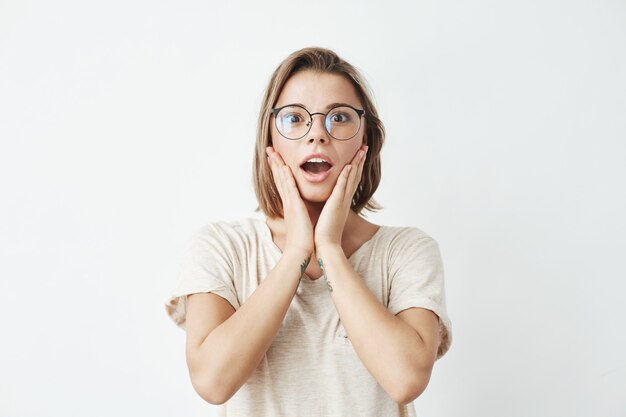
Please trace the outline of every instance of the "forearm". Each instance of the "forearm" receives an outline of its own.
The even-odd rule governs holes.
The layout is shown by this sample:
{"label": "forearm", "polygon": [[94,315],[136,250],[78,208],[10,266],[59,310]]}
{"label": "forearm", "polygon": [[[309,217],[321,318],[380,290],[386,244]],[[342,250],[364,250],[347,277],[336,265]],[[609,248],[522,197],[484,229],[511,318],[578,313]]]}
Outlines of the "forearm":
{"label": "forearm", "polygon": [[401,319],[393,315],[379,301],[353,269],[339,246],[326,246],[317,249],[317,257],[322,260],[325,275],[332,289],[330,293],[348,336],[359,358],[385,391],[398,402],[405,402],[407,397],[417,392],[416,396],[426,387],[431,373],[434,357],[416,330]]}
{"label": "forearm", "polygon": [[256,368],[269,348],[280,327],[298,286],[303,271],[302,266],[308,259],[304,254],[285,253],[277,264],[259,286],[234,314],[212,331],[199,346],[195,356],[200,359],[195,371],[208,388],[206,390],[218,390],[216,397],[226,401],[245,383]]}

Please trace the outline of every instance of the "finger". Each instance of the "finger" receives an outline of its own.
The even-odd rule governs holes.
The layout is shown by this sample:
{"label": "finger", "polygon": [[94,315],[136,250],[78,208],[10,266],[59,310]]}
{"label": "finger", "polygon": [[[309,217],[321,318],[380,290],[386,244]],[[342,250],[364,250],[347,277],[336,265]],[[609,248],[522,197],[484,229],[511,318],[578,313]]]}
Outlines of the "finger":
{"label": "finger", "polygon": [[[272,153],[271,157],[274,161],[277,171],[279,171],[279,176],[283,192],[282,196],[285,198],[291,197],[292,198],[294,197],[293,193],[297,194],[296,197],[300,198],[295,181],[293,174],[290,168],[284,161],[281,155],[272,149]],[[284,201],[285,204],[289,202]]]}
{"label": "finger", "polygon": [[284,161],[280,153],[275,151],[273,147],[267,147],[265,152],[268,152],[272,165],[272,171],[276,179],[277,187],[284,205],[288,206],[292,203],[302,200],[295,178],[291,169]]}
{"label": "finger", "polygon": [[366,145],[364,150],[363,148],[363,154],[361,158],[361,160],[358,167],[358,171],[356,176],[356,180],[357,184],[359,183],[361,178],[365,163],[366,162],[367,154],[368,147]]}
{"label": "finger", "polygon": [[[358,169],[358,165],[360,161],[361,153],[361,149],[359,149],[351,161],[349,165],[353,167],[357,167]],[[348,178],[349,181],[354,177],[355,173],[356,172],[351,172],[351,176],[350,174]],[[352,171],[357,171],[355,170],[349,170]]]}
{"label": "finger", "polygon": [[281,194],[280,185],[280,180],[273,158],[270,156],[268,156],[267,159],[272,175],[272,179],[274,183],[279,194],[280,195]]}
{"label": "finger", "polygon": [[273,154],[270,154],[267,158],[271,170],[275,181],[275,183],[279,180],[279,176],[277,171],[278,166],[276,162],[275,158]]}
{"label": "finger", "polygon": [[345,199],[351,203],[352,199],[360,181],[364,165],[366,152],[362,147],[357,153],[354,158],[352,163],[355,167],[350,174],[348,181],[348,192],[345,193]]}
{"label": "finger", "polygon": [[281,185],[281,195],[284,207],[287,209],[290,203],[290,192],[288,184],[288,180],[285,171],[285,166],[278,166],[278,161],[275,161],[279,178]]}
{"label": "finger", "polygon": [[367,146],[366,145],[362,145],[357,151],[354,156],[350,163],[351,165],[356,166],[362,161],[366,151]]}
{"label": "finger", "polygon": [[300,194],[295,178],[291,169],[288,165],[284,165],[281,169],[283,177],[285,189],[285,195],[286,199],[285,204],[286,210],[289,211],[296,210],[293,215],[297,216],[301,214],[302,210],[306,213],[306,209],[304,205],[304,202]]}
{"label": "finger", "polygon": [[353,167],[351,164],[347,164],[342,170],[339,176],[336,184],[333,190],[329,199],[338,198],[345,201],[345,194],[351,171]]}
{"label": "finger", "polygon": [[288,165],[286,165],[278,153],[274,153],[273,156],[277,169],[280,173],[280,176],[285,192],[290,195],[295,191],[299,198],[299,194],[293,173]]}
{"label": "finger", "polygon": [[277,162],[275,156],[275,152],[268,157],[268,159],[272,173],[273,179],[280,197],[284,201],[286,196],[285,195],[284,178],[281,172],[281,170]]}
{"label": "finger", "polygon": [[292,199],[296,200],[301,198],[293,173],[288,165],[284,165],[282,168],[285,179],[285,184],[286,184],[289,195]]}
{"label": "finger", "polygon": [[283,159],[281,155],[277,152],[275,150],[273,154],[276,159],[279,166],[285,166],[286,164]]}
{"label": "finger", "polygon": [[359,149],[356,154],[351,163],[355,168],[351,174],[349,179],[352,183],[356,179],[357,183],[360,178],[360,174],[361,174],[365,159],[365,152],[363,149]]}
{"label": "finger", "polygon": [[275,161],[279,167],[286,165],[280,154],[276,151],[275,151],[273,147],[266,147],[266,152],[268,156],[269,157],[275,160]]}

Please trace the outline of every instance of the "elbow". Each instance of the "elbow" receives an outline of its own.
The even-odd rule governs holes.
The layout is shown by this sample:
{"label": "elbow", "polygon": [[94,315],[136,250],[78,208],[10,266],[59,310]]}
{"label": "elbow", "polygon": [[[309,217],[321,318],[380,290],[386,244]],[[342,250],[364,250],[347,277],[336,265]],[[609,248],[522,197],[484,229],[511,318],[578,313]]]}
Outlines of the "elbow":
{"label": "elbow", "polygon": [[225,403],[235,394],[236,390],[229,389],[222,381],[216,380],[212,380],[209,378],[192,377],[191,380],[193,388],[202,399],[213,405],[221,405]]}
{"label": "elbow", "polygon": [[215,362],[200,362],[197,357],[192,355],[188,352],[187,360],[189,376],[193,387],[197,394],[205,401],[213,405],[221,405],[225,403],[236,393],[239,388],[223,369],[217,367]]}
{"label": "elbow", "polygon": [[391,395],[392,399],[397,403],[403,405],[409,404],[419,397],[422,394],[426,387],[425,385],[410,385],[408,384],[397,388]]}
{"label": "elbow", "polygon": [[399,379],[389,392],[390,397],[397,403],[403,405],[409,404],[419,397],[426,389],[430,378],[430,372],[422,372],[420,373],[414,373],[404,378]]}

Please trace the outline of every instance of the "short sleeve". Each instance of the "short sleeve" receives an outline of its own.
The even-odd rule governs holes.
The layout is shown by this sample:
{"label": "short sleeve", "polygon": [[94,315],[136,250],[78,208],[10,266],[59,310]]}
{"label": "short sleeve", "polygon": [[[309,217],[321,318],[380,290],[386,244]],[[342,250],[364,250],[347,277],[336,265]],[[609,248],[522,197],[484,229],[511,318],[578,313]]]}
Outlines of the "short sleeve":
{"label": "short sleeve", "polygon": [[222,231],[215,224],[210,224],[199,229],[188,242],[181,261],[176,287],[165,305],[166,311],[172,320],[181,328],[185,330],[186,306],[186,297],[191,294],[198,293],[213,293],[225,299],[236,309],[240,306],[233,280],[233,250],[229,241]]}
{"label": "short sleeve", "polygon": [[391,241],[389,256],[390,288],[388,310],[395,315],[408,308],[417,307],[433,311],[439,317],[440,341],[437,359],[443,356],[448,350],[452,340],[451,323],[447,314],[444,283],[444,270],[438,244],[433,238],[415,228],[405,228]]}

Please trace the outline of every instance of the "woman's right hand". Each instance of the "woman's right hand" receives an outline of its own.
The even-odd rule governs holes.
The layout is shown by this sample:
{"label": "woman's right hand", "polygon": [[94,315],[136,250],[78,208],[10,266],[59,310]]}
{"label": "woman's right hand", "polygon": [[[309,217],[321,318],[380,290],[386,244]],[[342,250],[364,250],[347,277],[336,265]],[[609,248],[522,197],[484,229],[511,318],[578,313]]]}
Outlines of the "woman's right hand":
{"label": "woman's right hand", "polygon": [[273,147],[267,147],[266,151],[276,187],[282,200],[283,214],[286,230],[286,241],[283,253],[289,250],[293,250],[304,251],[308,258],[312,255],[314,248],[314,233],[312,224],[306,207],[301,197],[292,172],[289,166],[286,165],[279,153],[274,150]]}

